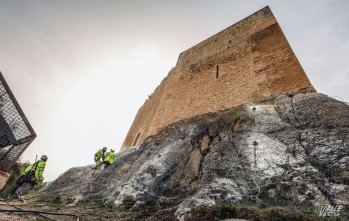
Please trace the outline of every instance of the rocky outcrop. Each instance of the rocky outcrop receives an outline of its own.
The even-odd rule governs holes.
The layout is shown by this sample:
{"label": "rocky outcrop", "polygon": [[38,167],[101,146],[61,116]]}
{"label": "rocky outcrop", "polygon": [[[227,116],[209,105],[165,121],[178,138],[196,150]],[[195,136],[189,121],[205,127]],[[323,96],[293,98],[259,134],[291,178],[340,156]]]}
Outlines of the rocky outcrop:
{"label": "rocky outcrop", "polygon": [[177,206],[176,217],[181,218],[193,208],[203,204],[212,205],[221,202],[247,202],[251,203],[262,202],[267,204],[288,205],[296,205],[345,204],[349,202],[349,107],[346,103],[338,101],[325,95],[311,92],[302,92],[295,94],[282,94],[251,104],[244,105],[217,113],[209,113],[170,125],[154,136],[147,138],[141,146],[129,149],[117,155],[115,163],[101,171],[94,171],[91,166],[72,168],[58,178],[46,188],[45,193],[73,197],[79,199],[108,202],[116,206],[120,205],[125,196],[133,196],[137,201],[136,206],[148,201],[160,201],[171,202]]}

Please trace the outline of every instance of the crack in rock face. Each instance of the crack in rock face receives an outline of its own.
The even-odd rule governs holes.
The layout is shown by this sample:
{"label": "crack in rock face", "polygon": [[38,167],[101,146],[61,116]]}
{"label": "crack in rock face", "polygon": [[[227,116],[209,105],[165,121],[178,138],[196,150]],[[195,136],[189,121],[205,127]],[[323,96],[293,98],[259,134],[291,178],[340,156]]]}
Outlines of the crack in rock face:
{"label": "crack in rock face", "polygon": [[170,125],[148,139],[139,147],[131,148],[116,155],[115,163],[103,170],[93,170],[91,166],[72,168],[47,186],[44,193],[95,201],[101,199],[119,207],[126,196],[131,196],[138,202],[160,201],[177,204],[176,216],[179,218],[188,213],[194,208],[201,205],[213,205],[224,202],[233,202],[264,203],[272,205],[321,205],[325,203],[346,204],[349,200],[349,105],[322,94],[305,92],[294,94],[282,94],[261,103],[247,104],[217,113],[210,113],[198,116]]}

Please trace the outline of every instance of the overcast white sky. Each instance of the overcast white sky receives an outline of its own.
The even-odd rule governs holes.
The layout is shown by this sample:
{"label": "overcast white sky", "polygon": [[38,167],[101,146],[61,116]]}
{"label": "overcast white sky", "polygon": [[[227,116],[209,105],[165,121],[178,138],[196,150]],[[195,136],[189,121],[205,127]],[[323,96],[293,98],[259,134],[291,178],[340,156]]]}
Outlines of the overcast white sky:
{"label": "overcast white sky", "polygon": [[349,48],[349,0],[292,0],[286,1],[274,0],[178,0],[174,1],[158,0],[123,0],[106,1],[78,0],[26,0],[0,0],[0,69],[38,136],[34,142],[23,155],[22,160],[34,161],[36,155],[48,154],[49,158],[45,172],[46,180],[52,180],[71,167],[93,163],[93,154],[103,146],[111,146],[118,151],[138,109],[175,64],[180,53],[185,50],[266,6],[269,5],[312,83],[318,91],[333,96],[337,96],[349,102],[349,64],[348,60]]}

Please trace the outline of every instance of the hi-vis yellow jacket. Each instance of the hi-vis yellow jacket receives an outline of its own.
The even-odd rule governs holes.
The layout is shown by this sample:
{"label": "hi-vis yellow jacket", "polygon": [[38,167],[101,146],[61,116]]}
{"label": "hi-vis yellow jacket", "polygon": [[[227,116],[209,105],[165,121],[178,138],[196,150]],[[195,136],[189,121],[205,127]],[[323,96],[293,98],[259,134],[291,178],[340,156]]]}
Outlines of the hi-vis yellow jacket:
{"label": "hi-vis yellow jacket", "polygon": [[111,151],[107,153],[105,158],[104,161],[105,162],[109,162],[111,165],[114,161],[115,157],[115,153]]}
{"label": "hi-vis yellow jacket", "polygon": [[38,179],[43,177],[43,173],[46,165],[46,162],[45,162],[41,160],[29,166],[25,169],[23,174],[25,175],[30,172],[34,172],[34,177]]}

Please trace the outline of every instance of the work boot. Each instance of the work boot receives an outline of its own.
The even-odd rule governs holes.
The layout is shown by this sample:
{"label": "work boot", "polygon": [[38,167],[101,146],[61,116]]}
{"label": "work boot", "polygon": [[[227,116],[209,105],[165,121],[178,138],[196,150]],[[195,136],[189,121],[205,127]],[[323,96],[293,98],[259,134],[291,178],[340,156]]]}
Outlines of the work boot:
{"label": "work boot", "polygon": [[16,195],[18,198],[19,199],[25,204],[26,204],[26,202],[24,198],[23,199],[23,195],[22,197],[19,193],[16,193]]}

